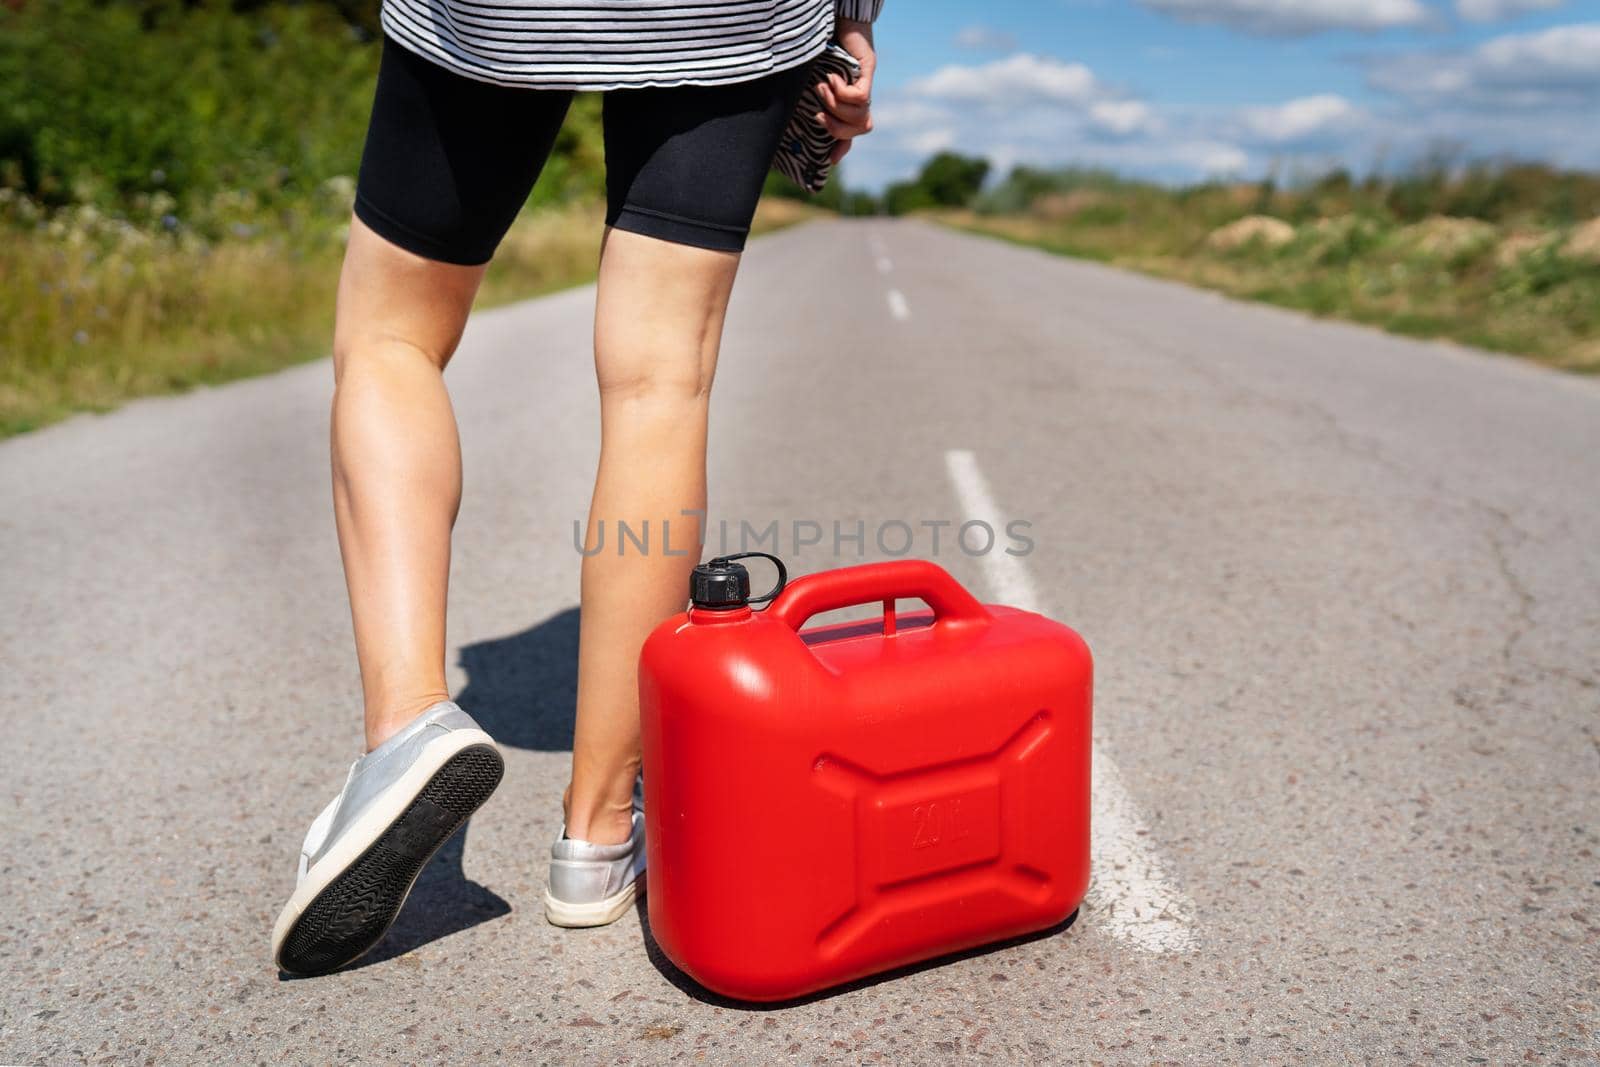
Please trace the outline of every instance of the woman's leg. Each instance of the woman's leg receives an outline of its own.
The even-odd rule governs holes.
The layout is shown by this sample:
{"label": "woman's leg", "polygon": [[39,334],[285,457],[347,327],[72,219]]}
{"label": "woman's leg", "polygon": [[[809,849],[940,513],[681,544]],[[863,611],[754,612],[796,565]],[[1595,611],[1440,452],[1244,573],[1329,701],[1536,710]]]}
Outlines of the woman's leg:
{"label": "woman's leg", "polygon": [[366,757],[353,765],[342,789],[313,821],[302,844],[296,886],[273,927],[272,950],[276,964],[294,975],[320,974],[342,967],[375,946],[398,914],[416,876],[432,855],[497,787],[504,765],[489,736],[453,705],[430,706],[448,699],[444,681],[444,622],[450,534],[460,494],[460,461],[454,419],[440,373],[457,343],[483,269],[428,260],[387,241],[359,218],[353,220],[337,296],[331,438],[335,517],[347,580],[365,699],[365,731],[368,752],[394,737],[381,758]]}
{"label": "woman's leg", "polygon": [[364,696],[366,747],[375,748],[435,702],[448,699],[445,677],[445,616],[451,533],[461,493],[460,454],[455,419],[441,373],[457,345],[484,268],[437,262],[400,249],[356,219],[353,223],[337,296],[331,441],[335,515],[350,600]]}
{"label": "woman's leg", "polygon": [[[604,110],[609,227],[599,273],[596,327],[596,365],[601,397],[602,449],[588,527],[589,545],[597,544],[601,521],[609,528],[606,549],[583,559],[578,701],[572,778],[565,799],[568,836],[597,845],[618,844],[630,840],[633,782],[640,766],[637,665],[640,648],[651,629],[686,604],[688,575],[698,558],[700,524],[691,513],[706,508],[705,459],[708,406],[724,318],[738,262],[777,142],[799,95],[806,70],[799,68],[728,86],[625,90],[606,94]],[[651,551],[617,553],[617,521],[652,524]],[[660,537],[662,521],[671,521],[673,550],[687,553],[667,556]]]}
{"label": "woman's leg", "polygon": [[572,94],[500,87],[458,76],[386,38],[357,186],[356,211],[338,293],[332,438],[334,498],[364,692],[366,744],[373,749],[437,701],[448,699],[444,664],[445,616],[451,532],[461,492],[460,443],[441,373],[459,339],[487,261],[525,202],[561,127]]}
{"label": "woman's leg", "polygon": [[[571,837],[603,845],[627,841],[632,830],[632,788],[640,765],[637,666],[638,653],[650,629],[685,605],[689,571],[698,560],[700,523],[685,511],[704,511],[706,504],[706,436],[709,397],[726,309],[739,259],[736,252],[712,251],[612,228],[603,245],[597,296],[595,359],[601,399],[601,455],[588,524],[588,545],[596,544],[600,522],[607,528],[606,549],[583,560],[578,704],[572,779],[565,798],[567,831]],[[649,521],[649,552],[617,552],[616,528],[621,520],[637,531]],[[671,522],[672,556],[663,552],[662,520]]]}

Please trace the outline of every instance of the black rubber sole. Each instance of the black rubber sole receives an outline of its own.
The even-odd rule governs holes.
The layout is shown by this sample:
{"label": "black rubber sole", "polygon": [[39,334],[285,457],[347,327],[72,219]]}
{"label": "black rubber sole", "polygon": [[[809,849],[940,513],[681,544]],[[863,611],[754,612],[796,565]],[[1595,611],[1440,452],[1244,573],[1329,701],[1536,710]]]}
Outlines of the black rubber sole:
{"label": "black rubber sole", "polygon": [[408,807],[362,855],[313,899],[286,935],[277,963],[283,970],[298,977],[325,974],[348,965],[375,946],[395,921],[416,879],[433,855],[491,795],[503,776],[503,758],[494,747],[480,744],[467,747],[445,762]]}

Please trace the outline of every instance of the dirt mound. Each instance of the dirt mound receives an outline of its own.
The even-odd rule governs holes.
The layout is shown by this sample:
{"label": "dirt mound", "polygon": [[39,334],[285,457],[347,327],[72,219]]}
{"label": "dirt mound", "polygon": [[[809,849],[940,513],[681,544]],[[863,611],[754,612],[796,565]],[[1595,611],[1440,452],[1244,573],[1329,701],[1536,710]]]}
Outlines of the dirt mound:
{"label": "dirt mound", "polygon": [[1549,234],[1529,232],[1519,232],[1508,235],[1497,246],[1494,255],[1495,263],[1501,267],[1513,267],[1524,258],[1549,244],[1550,238]]}
{"label": "dirt mound", "polygon": [[1273,217],[1261,215],[1251,215],[1236,220],[1213,231],[1206,239],[1207,246],[1219,251],[1232,251],[1257,243],[1270,248],[1279,247],[1293,240],[1297,231],[1291,224]]}
{"label": "dirt mound", "polygon": [[1451,258],[1488,245],[1494,240],[1498,232],[1492,224],[1476,219],[1445,216],[1433,216],[1398,231],[1399,240],[1425,255],[1443,258]]}
{"label": "dirt mound", "polygon": [[1562,254],[1570,258],[1600,263],[1600,217],[1596,217],[1576,227],[1561,247]]}

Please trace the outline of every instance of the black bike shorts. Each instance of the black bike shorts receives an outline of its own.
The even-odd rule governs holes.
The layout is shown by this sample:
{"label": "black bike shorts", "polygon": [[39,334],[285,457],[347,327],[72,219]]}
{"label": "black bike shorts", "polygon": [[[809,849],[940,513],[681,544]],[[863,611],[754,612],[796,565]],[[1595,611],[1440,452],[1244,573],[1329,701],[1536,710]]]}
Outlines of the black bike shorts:
{"label": "black bike shorts", "polygon": [[[388,241],[429,259],[464,265],[487,263],[528,196],[554,144],[572,96],[570,91],[505,87],[464,77],[384,39],[374,104],[357,183],[355,214]],[[783,130],[801,92],[806,64],[754,80],[729,85],[618,89],[606,93],[603,105],[608,225],[655,238],[714,250],[737,252],[743,248],[764,180]]]}

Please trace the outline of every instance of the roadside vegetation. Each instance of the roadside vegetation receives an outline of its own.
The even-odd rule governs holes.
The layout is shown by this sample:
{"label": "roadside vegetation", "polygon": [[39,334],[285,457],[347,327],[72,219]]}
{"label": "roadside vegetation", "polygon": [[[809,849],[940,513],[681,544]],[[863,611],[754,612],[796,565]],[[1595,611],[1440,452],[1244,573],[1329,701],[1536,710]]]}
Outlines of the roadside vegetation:
{"label": "roadside vegetation", "polygon": [[[1069,255],[1097,260],[1319,315],[1355,320],[1412,336],[1447,339],[1530,358],[1575,372],[1600,373],[1600,175],[1564,172],[1533,164],[1462,165],[1439,159],[1407,174],[1359,179],[1341,170],[1297,182],[1215,183],[1177,189],[1092,171],[1018,168],[985,192],[970,180],[952,192],[946,179],[897,195],[948,224]],[[958,169],[947,163],[939,168],[946,177]]]}
{"label": "roadside vegetation", "polygon": [[[0,436],[23,432],[80,410],[105,410],[133,396],[178,390],[264,372],[327,353],[334,293],[377,65],[376,0],[281,3],[90,2],[86,0],[23,0],[0,6]],[[603,216],[603,163],[598,96],[576,100],[545,173],[484,280],[479,305],[507,302],[593,279]],[[809,210],[796,200],[767,200],[756,225],[766,230],[795,221]]]}

